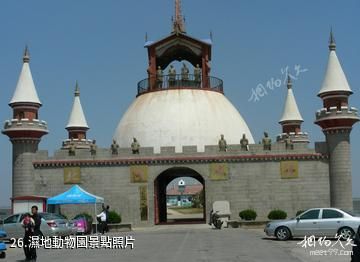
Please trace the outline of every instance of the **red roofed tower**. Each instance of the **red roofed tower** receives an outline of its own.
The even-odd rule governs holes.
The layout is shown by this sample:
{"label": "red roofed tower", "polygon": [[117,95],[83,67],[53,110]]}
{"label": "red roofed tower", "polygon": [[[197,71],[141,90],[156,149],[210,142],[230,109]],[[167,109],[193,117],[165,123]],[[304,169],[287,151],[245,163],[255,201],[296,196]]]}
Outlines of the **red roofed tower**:
{"label": "red roofed tower", "polygon": [[33,180],[34,180],[32,169],[32,161],[35,153],[38,149],[38,145],[42,136],[48,134],[47,122],[39,120],[38,113],[39,109],[42,105],[39,99],[33,80],[29,65],[30,59],[28,48],[26,46],[23,58],[23,65],[14,94],[9,104],[13,111],[13,115],[12,119],[6,121],[2,132],[9,137],[13,147],[13,169],[12,173],[13,185],[12,197],[31,195],[35,192]]}

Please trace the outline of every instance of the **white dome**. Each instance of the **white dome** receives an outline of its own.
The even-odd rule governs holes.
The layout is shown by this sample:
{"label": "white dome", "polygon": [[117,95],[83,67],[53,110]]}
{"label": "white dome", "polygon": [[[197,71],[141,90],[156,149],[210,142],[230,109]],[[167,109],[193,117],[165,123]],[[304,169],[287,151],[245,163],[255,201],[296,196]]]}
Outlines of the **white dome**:
{"label": "white dome", "polygon": [[134,136],[142,147],[154,147],[155,154],[160,152],[160,147],[167,146],[175,146],[175,152],[182,152],[182,146],[187,146],[196,145],[198,151],[204,151],[204,145],[217,145],[221,134],[223,134],[228,144],[239,144],[243,133],[245,133],[250,143],[254,143],[253,137],[246,123],[236,109],[226,97],[219,92],[193,89],[181,89],[171,90],[172,89],[142,94],[136,98],[122,118],[114,134],[114,138],[121,147],[129,147]]}

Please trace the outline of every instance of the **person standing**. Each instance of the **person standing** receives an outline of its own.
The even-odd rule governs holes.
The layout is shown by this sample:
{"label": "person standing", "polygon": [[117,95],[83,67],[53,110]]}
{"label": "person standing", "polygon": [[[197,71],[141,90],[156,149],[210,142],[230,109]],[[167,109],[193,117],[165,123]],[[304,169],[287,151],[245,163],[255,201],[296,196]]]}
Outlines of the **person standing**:
{"label": "person standing", "polygon": [[357,232],[354,237],[354,244],[352,252],[353,252],[351,258],[351,262],[360,262],[360,227],[359,225]]}
{"label": "person standing", "polygon": [[32,254],[30,249],[31,239],[31,238],[34,234],[34,229],[35,223],[29,213],[25,213],[21,223],[23,227],[25,230],[25,232],[23,240],[23,247],[24,253],[26,258],[25,261],[31,261],[32,259]]}
{"label": "person standing", "polygon": [[100,231],[103,235],[105,232],[106,216],[106,210],[104,206],[103,205],[103,209],[101,213],[97,215],[98,221],[100,225]]}
{"label": "person standing", "polygon": [[109,225],[108,227],[109,221],[109,211],[110,213],[109,209],[110,209],[109,205],[107,205],[105,211],[106,216],[105,229],[106,232],[109,232]]}
{"label": "person standing", "polygon": [[[34,223],[34,229],[33,236],[37,236],[39,237],[43,236],[43,234],[40,229],[41,223],[41,217],[38,213],[38,208],[35,204],[31,209],[32,216],[30,217],[33,219]],[[37,255],[36,248],[32,247],[30,247],[30,255],[32,260],[36,260],[37,259]]]}

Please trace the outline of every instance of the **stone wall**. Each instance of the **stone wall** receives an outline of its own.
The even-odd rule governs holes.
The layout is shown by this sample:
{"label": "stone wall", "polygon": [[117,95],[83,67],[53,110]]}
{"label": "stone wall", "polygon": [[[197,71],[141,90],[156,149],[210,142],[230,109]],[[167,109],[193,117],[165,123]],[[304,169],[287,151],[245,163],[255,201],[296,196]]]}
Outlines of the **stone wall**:
{"label": "stone wall", "polygon": [[[289,217],[294,216],[297,211],[313,207],[330,206],[330,192],[328,159],[323,155],[316,154],[315,150],[301,144],[296,144],[294,150],[285,150],[285,145],[281,143],[275,143],[270,151],[264,151],[261,145],[251,145],[249,151],[241,151],[240,146],[230,144],[228,152],[219,152],[217,146],[205,146],[205,152],[197,152],[196,147],[184,147],[183,154],[175,153],[172,147],[162,148],[161,154],[154,154],[152,149],[142,149],[140,155],[132,155],[130,149],[121,149],[118,155],[113,156],[109,149],[98,149],[96,156],[91,156],[87,150],[78,150],[75,157],[69,156],[67,150],[60,150],[55,152],[54,156],[49,157],[47,151],[39,151],[36,155],[33,170],[35,177],[35,195],[53,196],[63,192],[72,186],[64,183],[64,168],[78,167],[81,171],[81,178],[80,185],[86,190],[92,193],[103,197],[112,210],[120,212],[125,223],[131,223],[136,226],[146,226],[154,224],[154,180],[164,171],[174,167],[186,167],[194,170],[204,178],[206,197],[206,212],[208,213],[213,202],[217,200],[226,200],[230,202],[232,218],[237,220],[239,211],[248,208],[254,208],[258,214],[258,219],[265,219],[269,211],[276,208],[285,210]],[[130,167],[135,165],[145,166],[147,173],[147,182],[131,182]],[[140,221],[140,186],[147,186],[148,221]],[[94,213],[94,206],[62,206],[62,212],[69,216],[83,211]],[[290,162],[296,166],[297,176],[290,178],[282,178],[281,163]],[[223,177],[212,177],[211,169],[213,164],[222,166],[227,173]]]}

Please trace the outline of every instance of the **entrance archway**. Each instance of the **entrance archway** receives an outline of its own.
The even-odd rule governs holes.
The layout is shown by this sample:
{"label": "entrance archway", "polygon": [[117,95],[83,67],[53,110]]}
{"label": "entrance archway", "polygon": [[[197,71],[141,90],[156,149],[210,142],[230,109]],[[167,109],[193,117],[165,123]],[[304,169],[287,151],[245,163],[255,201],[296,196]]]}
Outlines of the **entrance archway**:
{"label": "entrance archway", "polygon": [[[174,167],[164,171],[155,179],[154,184],[154,212],[155,224],[178,223],[205,223],[206,219],[205,200],[206,191],[205,190],[205,181],[203,177],[199,173],[192,169],[184,167]],[[168,184],[175,179],[182,177],[189,177],[193,178],[197,180],[202,184],[204,197],[203,198],[203,203],[201,203],[203,207],[203,218],[172,219],[170,222],[167,216],[167,201],[166,192]]]}

